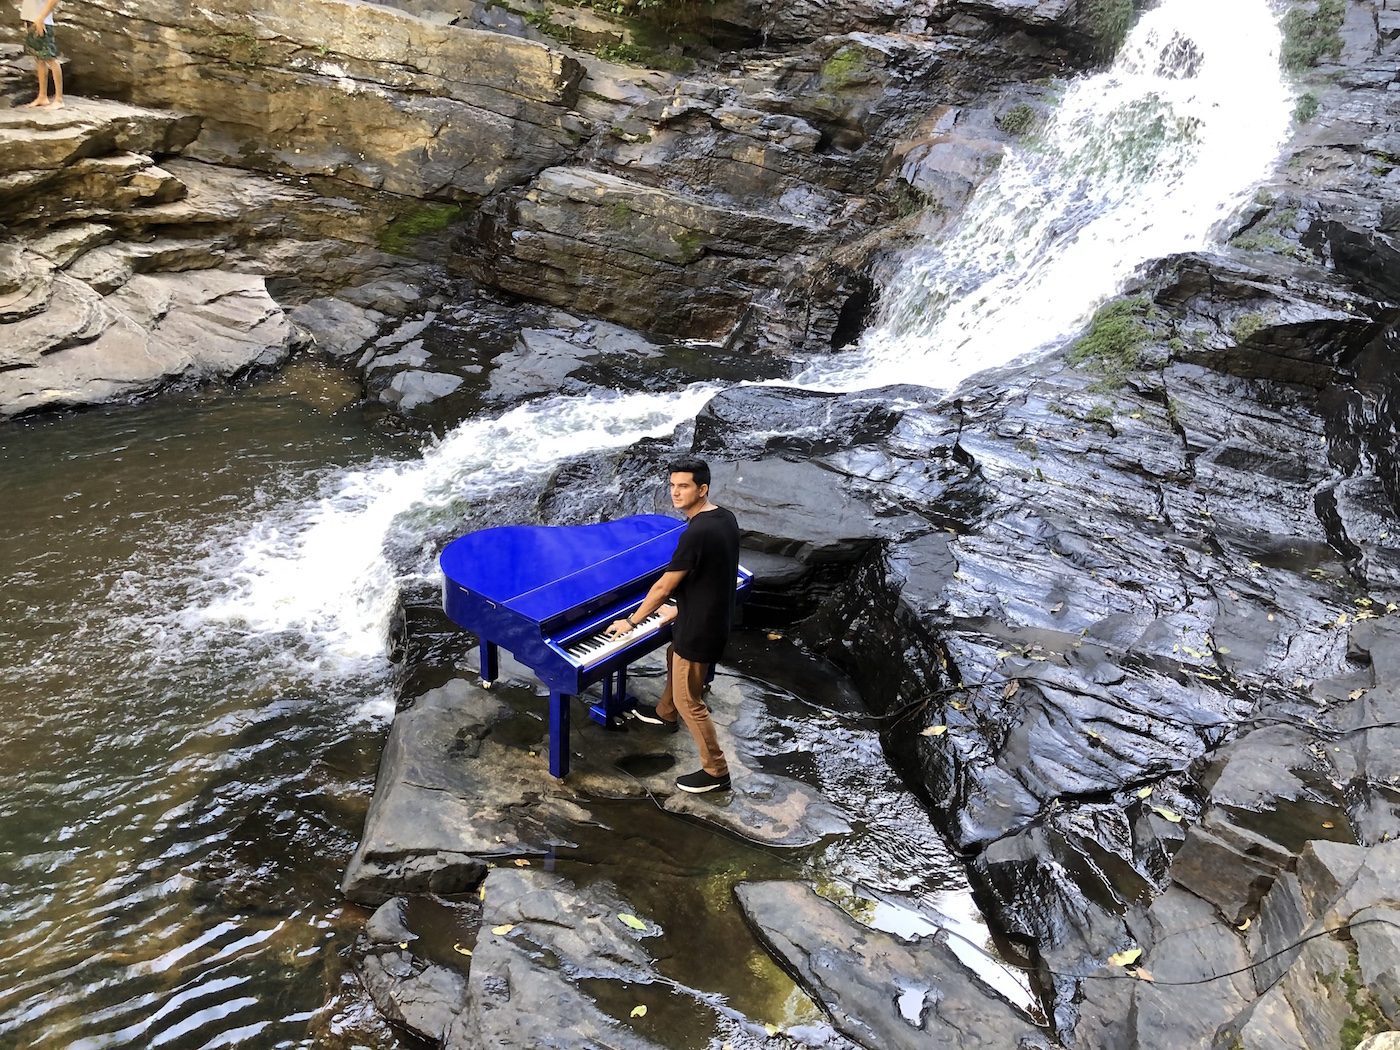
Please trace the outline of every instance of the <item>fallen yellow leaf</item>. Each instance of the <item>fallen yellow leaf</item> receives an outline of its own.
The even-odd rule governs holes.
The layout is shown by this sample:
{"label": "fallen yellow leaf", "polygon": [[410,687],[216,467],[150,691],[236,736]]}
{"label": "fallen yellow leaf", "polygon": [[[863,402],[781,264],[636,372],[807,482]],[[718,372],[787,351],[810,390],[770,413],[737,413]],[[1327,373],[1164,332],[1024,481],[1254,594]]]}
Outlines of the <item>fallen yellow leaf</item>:
{"label": "fallen yellow leaf", "polygon": [[1149,786],[1148,787],[1144,787],[1138,790],[1137,795],[1138,798],[1146,798],[1152,794],[1153,788]]}
{"label": "fallen yellow leaf", "polygon": [[1142,956],[1142,949],[1138,947],[1122,951],[1109,956],[1108,961],[1109,965],[1126,966],[1137,961]]}
{"label": "fallen yellow leaf", "polygon": [[503,924],[492,928],[492,933],[496,935],[506,935],[515,928],[513,924]]}
{"label": "fallen yellow leaf", "polygon": [[771,1023],[765,1023],[765,1032],[771,1037],[779,1032],[779,1026]]}
{"label": "fallen yellow leaf", "polygon": [[514,862],[516,866],[521,867],[530,866],[530,860],[523,858],[517,858]]}
{"label": "fallen yellow leaf", "polygon": [[646,929],[646,923],[639,919],[634,915],[627,913],[619,913],[618,918],[625,925],[632,929],[640,931]]}
{"label": "fallen yellow leaf", "polygon": [[1169,809],[1161,806],[1157,806],[1152,808],[1158,815],[1173,823],[1180,823],[1183,819],[1180,815]]}
{"label": "fallen yellow leaf", "polygon": [[938,736],[947,732],[947,725],[933,725],[922,730],[920,735],[927,736]]}
{"label": "fallen yellow leaf", "polygon": [[1004,689],[1004,698],[1009,699],[1019,690],[1020,685],[1019,680],[1013,679],[1007,683]]}
{"label": "fallen yellow leaf", "polygon": [[1325,829],[1331,829],[1335,826],[1333,822],[1327,821],[1322,822],[1322,827]]}
{"label": "fallen yellow leaf", "polygon": [[1347,623],[1348,617],[1346,613],[1341,613],[1336,620],[1336,626],[1343,626]]}
{"label": "fallen yellow leaf", "polygon": [[1242,923],[1237,926],[1237,929],[1241,931],[1247,931],[1252,921],[1247,917]]}
{"label": "fallen yellow leaf", "polygon": [[782,634],[775,632],[769,632],[767,635],[767,639],[770,641],[777,641],[782,639]]}
{"label": "fallen yellow leaf", "polygon": [[1134,972],[1134,976],[1138,979],[1150,983],[1154,983],[1154,976],[1147,970],[1143,968],[1137,968]]}
{"label": "fallen yellow leaf", "polygon": [[630,1016],[635,1017],[641,1017],[646,1015],[648,1007],[643,1004],[635,1007],[631,1010]]}
{"label": "fallen yellow leaf", "polygon": [[453,950],[461,954],[470,958],[473,954],[471,950],[463,947],[458,943],[454,943]]}
{"label": "fallen yellow leaf", "polygon": [[406,949],[409,947],[409,943],[405,941],[406,942],[399,942],[398,947],[401,949]]}

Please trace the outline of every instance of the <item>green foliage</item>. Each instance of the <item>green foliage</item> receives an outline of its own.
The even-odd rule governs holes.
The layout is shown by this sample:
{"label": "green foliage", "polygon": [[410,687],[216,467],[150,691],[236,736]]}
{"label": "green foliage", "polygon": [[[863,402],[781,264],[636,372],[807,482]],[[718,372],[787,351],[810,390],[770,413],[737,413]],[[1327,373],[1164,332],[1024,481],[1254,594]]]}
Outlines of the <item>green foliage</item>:
{"label": "green foliage", "polygon": [[1025,103],[1020,103],[996,118],[997,125],[1009,135],[1019,137],[1031,128],[1035,121],[1035,112],[1031,106]]}
{"label": "green foliage", "polygon": [[1318,99],[1315,94],[1309,91],[1301,95],[1297,101],[1293,115],[1294,122],[1304,123],[1311,119],[1317,114],[1319,107]]}
{"label": "green foliage", "polygon": [[1134,12],[1132,0],[1087,0],[1086,23],[1093,40],[1094,51],[1101,57],[1106,58],[1115,54],[1125,39]]}
{"label": "green foliage", "polygon": [[672,240],[680,249],[686,261],[691,261],[703,254],[705,239],[698,231],[686,230],[673,235]]}
{"label": "green foliage", "polygon": [[628,202],[624,201],[617,201],[609,208],[612,223],[617,226],[625,226],[630,223],[633,213],[632,209]]}
{"label": "green foliage", "polygon": [[553,22],[544,10],[526,12],[524,16],[525,20],[541,32],[550,37],[563,43],[573,44],[573,34],[572,27]]}
{"label": "green foliage", "polygon": [[1145,322],[1149,309],[1146,299],[1140,297],[1114,301],[1100,308],[1095,314],[1086,333],[1071,346],[1068,357],[1070,363],[1087,367],[1101,374],[1106,387],[1121,385],[1124,377],[1138,367],[1142,350],[1151,332]]}
{"label": "green foliage", "polygon": [[1351,956],[1348,969],[1341,977],[1346,989],[1346,998],[1352,1012],[1344,1021],[1339,1034],[1342,1050],[1353,1050],[1368,1037],[1378,1032],[1388,1031],[1390,1027],[1360,979],[1357,951],[1354,943],[1348,942],[1348,949]]}
{"label": "green foliage", "polygon": [[599,57],[609,61],[655,69],[682,72],[687,72],[694,68],[694,61],[684,55],[674,55],[637,44],[619,43],[607,45],[599,49],[597,53]]}
{"label": "green foliage", "polygon": [[1342,44],[1339,32],[1343,22],[1345,10],[1345,0],[1319,0],[1315,9],[1295,7],[1286,12],[1282,22],[1283,40],[1279,59],[1285,69],[1297,73],[1316,65],[1323,56],[1340,57]]}
{"label": "green foliage", "polygon": [[820,72],[822,78],[831,89],[839,90],[849,85],[861,73],[867,69],[865,57],[859,49],[846,47],[839,50],[823,63]]}
{"label": "green foliage", "polygon": [[412,255],[412,241],[426,234],[442,230],[460,217],[463,208],[457,204],[427,204],[397,219],[386,227],[379,236],[379,245],[383,250],[400,255]]}
{"label": "green foliage", "polygon": [[1252,335],[1265,326],[1265,319],[1262,315],[1255,313],[1250,313],[1239,316],[1231,323],[1231,335],[1237,344],[1242,344]]}
{"label": "green foliage", "polygon": [[1242,250],[1278,253],[1302,257],[1304,253],[1300,246],[1293,241],[1281,235],[1281,231],[1295,229],[1299,213],[1295,206],[1273,212],[1253,226],[1231,238],[1231,245]]}
{"label": "green foliage", "polygon": [[1091,423],[1105,422],[1113,418],[1115,413],[1113,407],[1107,404],[1101,403],[1092,407],[1084,418]]}

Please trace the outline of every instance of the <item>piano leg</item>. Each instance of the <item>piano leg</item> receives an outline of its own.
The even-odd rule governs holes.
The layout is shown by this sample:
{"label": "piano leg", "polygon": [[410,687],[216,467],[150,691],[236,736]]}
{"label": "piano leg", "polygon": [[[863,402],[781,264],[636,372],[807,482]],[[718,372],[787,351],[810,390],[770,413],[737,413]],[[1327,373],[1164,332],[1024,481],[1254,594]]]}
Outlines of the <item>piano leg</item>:
{"label": "piano leg", "polygon": [[558,779],[566,776],[569,770],[570,754],[570,707],[571,695],[551,690],[550,699],[550,774]]}
{"label": "piano leg", "polygon": [[483,640],[480,643],[480,676],[483,687],[489,688],[499,675],[499,664],[498,647],[496,643]]}

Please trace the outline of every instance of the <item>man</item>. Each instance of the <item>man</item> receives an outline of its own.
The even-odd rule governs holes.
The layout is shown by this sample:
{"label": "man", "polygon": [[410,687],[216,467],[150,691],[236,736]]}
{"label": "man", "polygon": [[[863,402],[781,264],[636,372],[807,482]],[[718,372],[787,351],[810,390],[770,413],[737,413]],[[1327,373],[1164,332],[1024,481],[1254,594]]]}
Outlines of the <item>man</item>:
{"label": "man", "polygon": [[[62,74],[55,42],[53,11],[59,0],[22,0],[20,13],[26,29],[24,50],[34,58],[38,88],[37,97],[25,106],[39,108],[64,108]],[[48,81],[51,77],[53,84],[53,94],[51,99],[48,92]]]}
{"label": "man", "polygon": [[[659,608],[664,618],[673,619],[672,644],[667,651],[667,683],[657,706],[640,705],[632,712],[637,719],[675,731],[683,718],[699,749],[702,769],[676,779],[678,789],[694,793],[728,789],[731,783],[727,764],[702,694],[707,671],[722,655],[731,628],[741,538],[734,514],[709,502],[710,468],[701,458],[685,457],[669,464],[671,503],[689,519],[666,571],[650,590],[640,606],[629,618],[615,621],[608,630],[613,637],[624,635]],[[674,594],[676,601],[674,609],[664,604]]]}

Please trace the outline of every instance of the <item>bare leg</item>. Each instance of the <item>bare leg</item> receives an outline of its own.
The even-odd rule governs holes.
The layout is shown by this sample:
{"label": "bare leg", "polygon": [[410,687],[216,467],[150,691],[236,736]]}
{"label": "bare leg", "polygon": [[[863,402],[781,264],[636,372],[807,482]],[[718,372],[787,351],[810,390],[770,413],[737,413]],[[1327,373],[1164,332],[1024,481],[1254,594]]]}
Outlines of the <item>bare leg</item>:
{"label": "bare leg", "polygon": [[36,99],[26,104],[26,108],[39,107],[48,107],[46,60],[35,57],[35,68],[37,84],[37,95]]}
{"label": "bare leg", "polygon": [[53,81],[53,89],[52,108],[64,108],[62,74],[60,62],[56,59],[52,59],[47,62]]}

